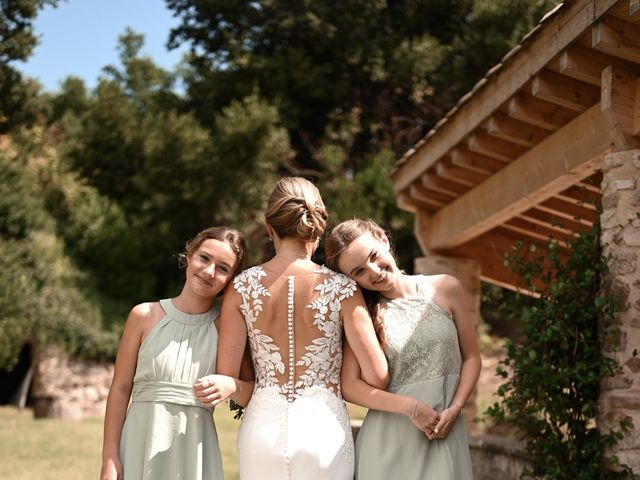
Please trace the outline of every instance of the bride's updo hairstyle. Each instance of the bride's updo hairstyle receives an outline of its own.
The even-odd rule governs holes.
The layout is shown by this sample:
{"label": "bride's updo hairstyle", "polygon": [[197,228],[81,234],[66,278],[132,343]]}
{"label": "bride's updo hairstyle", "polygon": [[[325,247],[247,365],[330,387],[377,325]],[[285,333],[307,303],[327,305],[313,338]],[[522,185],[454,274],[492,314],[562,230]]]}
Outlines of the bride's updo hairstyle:
{"label": "bride's updo hairstyle", "polygon": [[266,220],[280,238],[295,237],[308,241],[314,241],[320,238],[325,231],[328,215],[318,189],[309,181],[301,177],[283,177],[277,183],[269,198],[265,215]]}

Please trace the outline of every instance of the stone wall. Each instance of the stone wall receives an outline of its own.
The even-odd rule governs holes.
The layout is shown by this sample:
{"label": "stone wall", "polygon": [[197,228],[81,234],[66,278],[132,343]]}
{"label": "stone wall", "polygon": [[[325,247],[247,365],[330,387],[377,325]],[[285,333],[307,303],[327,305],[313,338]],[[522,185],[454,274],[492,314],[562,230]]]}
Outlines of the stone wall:
{"label": "stone wall", "polygon": [[526,453],[519,442],[513,439],[491,435],[477,435],[469,437],[469,444],[474,477],[474,480],[518,480],[528,463],[528,458]]}
{"label": "stone wall", "polygon": [[113,365],[85,362],[69,359],[67,355],[58,348],[54,347],[47,347],[37,353],[35,360],[35,370],[31,393],[35,418],[50,417],[79,420],[83,418],[104,415],[106,401],[113,373]]}
{"label": "stone wall", "polygon": [[632,428],[614,450],[620,461],[632,467],[636,474],[640,474],[640,357],[633,355],[634,350],[640,350],[640,150],[608,154],[604,159],[602,189],[602,200],[603,212],[601,216],[602,235],[601,240],[604,254],[610,257],[609,266],[614,288],[625,302],[620,314],[621,330],[619,339],[605,339],[605,351],[617,359],[622,368],[617,377],[603,380],[600,402],[601,408],[600,425],[606,428],[625,418],[633,424]]}

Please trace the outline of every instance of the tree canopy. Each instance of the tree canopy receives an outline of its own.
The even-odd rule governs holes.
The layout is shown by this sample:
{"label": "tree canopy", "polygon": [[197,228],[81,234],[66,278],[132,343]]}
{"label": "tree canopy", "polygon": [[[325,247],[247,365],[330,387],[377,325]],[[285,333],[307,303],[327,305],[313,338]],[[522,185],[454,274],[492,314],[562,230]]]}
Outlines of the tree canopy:
{"label": "tree canopy", "polygon": [[[127,29],[118,40],[119,62],[105,67],[95,89],[88,89],[80,78],[67,77],[57,92],[43,94],[34,79],[22,78],[14,62],[27,56],[36,42],[31,24],[39,8],[56,0],[4,2],[0,28],[0,133],[5,132],[0,150],[0,178],[12,187],[0,196],[0,326],[2,342],[16,346],[31,336],[63,344],[72,353],[103,358],[115,352],[115,336],[128,308],[137,303],[176,294],[182,280],[175,256],[197,231],[214,224],[232,224],[247,234],[254,262],[261,261],[270,248],[262,224],[265,199],[279,175],[303,175],[317,182],[331,215],[330,224],[356,215],[376,218],[394,237],[401,264],[410,270],[419,251],[412,234],[412,217],[396,208],[389,172],[398,156],[420,138],[555,2],[547,0],[413,0],[409,1],[347,0],[341,2],[274,0],[266,1],[166,0],[180,24],[168,35],[170,46],[189,45],[191,51],[174,71],[165,70],[143,54],[144,36]],[[10,368],[17,352],[2,345],[0,367]],[[43,265],[55,266],[55,275],[42,275]]]}

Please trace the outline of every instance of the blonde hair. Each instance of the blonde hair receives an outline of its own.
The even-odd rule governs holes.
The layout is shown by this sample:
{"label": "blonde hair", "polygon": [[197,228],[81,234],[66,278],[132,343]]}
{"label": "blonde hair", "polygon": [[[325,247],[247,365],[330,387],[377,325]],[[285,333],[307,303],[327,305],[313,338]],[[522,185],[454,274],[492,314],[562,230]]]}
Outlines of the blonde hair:
{"label": "blonde hair", "polygon": [[280,238],[291,237],[296,237],[306,241],[314,241],[321,237],[325,231],[328,215],[318,189],[309,181],[301,177],[283,177],[277,183],[269,198],[265,215],[266,220]]}
{"label": "blonde hair", "polygon": [[[349,246],[352,242],[362,235],[367,233],[377,240],[390,242],[383,228],[379,226],[376,222],[370,219],[351,219],[343,222],[334,227],[325,242],[325,257],[327,266],[336,271],[340,271],[338,264],[341,255]],[[385,342],[385,336],[384,325],[379,310],[381,299],[382,297],[379,292],[361,289],[368,309],[372,319],[377,338],[382,346]]]}

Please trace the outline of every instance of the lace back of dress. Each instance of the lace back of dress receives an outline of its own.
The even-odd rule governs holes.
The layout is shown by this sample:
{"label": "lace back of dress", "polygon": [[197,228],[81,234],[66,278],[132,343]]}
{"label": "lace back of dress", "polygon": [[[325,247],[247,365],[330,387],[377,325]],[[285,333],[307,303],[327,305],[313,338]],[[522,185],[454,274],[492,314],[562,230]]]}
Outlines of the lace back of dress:
{"label": "lace back of dress", "polygon": [[310,388],[315,387],[327,388],[338,394],[340,390],[340,371],[342,360],[342,327],[340,317],[341,301],[353,295],[356,285],[347,277],[322,267],[313,273],[293,276],[274,276],[258,266],[241,273],[234,282],[235,289],[242,295],[242,311],[246,324],[256,376],[257,387],[274,387],[290,402],[297,398]]}

